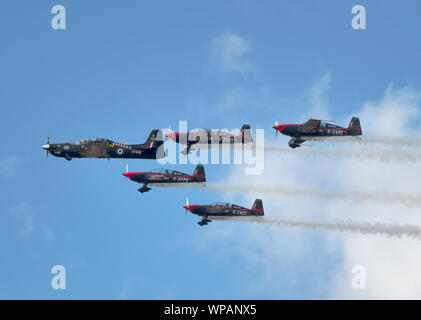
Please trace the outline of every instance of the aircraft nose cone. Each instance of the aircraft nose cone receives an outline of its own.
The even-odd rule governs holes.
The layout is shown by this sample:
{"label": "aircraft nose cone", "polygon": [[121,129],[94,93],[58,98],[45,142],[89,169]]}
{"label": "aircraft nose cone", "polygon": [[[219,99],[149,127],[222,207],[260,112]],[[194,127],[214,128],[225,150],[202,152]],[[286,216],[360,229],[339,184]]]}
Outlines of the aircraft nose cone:
{"label": "aircraft nose cone", "polygon": [[127,173],[123,173],[122,175],[130,179],[131,180],[133,180],[133,177],[137,175],[139,173],[135,172],[125,172]]}
{"label": "aircraft nose cone", "polygon": [[175,133],[168,133],[164,135],[166,136],[164,137],[167,137],[173,140],[175,137]]}
{"label": "aircraft nose cone", "polygon": [[182,207],[187,210],[188,210],[193,213],[194,213],[193,211],[198,207],[200,206],[198,205],[186,205]]}
{"label": "aircraft nose cone", "polygon": [[284,131],[287,126],[288,125],[276,125],[272,127],[277,130],[281,133]]}
{"label": "aircraft nose cone", "polygon": [[194,206],[188,205],[190,206],[185,205],[184,207],[183,205],[183,208],[191,212],[193,212]]}
{"label": "aircraft nose cone", "polygon": [[50,149],[50,145],[48,144],[45,145],[44,146],[43,144],[42,149],[46,150]]}
{"label": "aircraft nose cone", "polygon": [[165,134],[166,137],[176,142],[179,134],[174,132],[170,133]]}

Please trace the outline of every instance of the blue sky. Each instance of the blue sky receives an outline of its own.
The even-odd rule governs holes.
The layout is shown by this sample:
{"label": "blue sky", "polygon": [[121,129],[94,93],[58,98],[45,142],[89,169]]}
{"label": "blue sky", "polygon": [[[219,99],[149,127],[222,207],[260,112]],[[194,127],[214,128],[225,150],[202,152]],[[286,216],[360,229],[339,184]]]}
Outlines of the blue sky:
{"label": "blue sky", "polygon": [[[282,273],[272,278],[259,263],[251,263],[231,241],[241,242],[242,225],[218,222],[207,228],[198,228],[195,217],[185,216],[183,207],[187,194],[192,202],[203,203],[226,200],[223,193],[212,191],[156,188],[141,196],[136,190],[138,186],[120,176],[125,169],[125,160],[77,159],[70,162],[50,156],[47,160],[41,147],[49,134],[52,142],[72,141],[80,138],[97,136],[130,143],[142,143],[153,128],[176,128],[179,120],[187,120],[190,128],[239,128],[244,122],[266,130],[266,136],[272,138],[274,120],[290,123],[305,119],[312,102],[311,91],[327,77],[329,115],[343,123],[367,101],[380,99],[389,84],[421,88],[419,32],[421,25],[418,15],[421,5],[416,1],[248,1],[166,1],[159,4],[152,1],[18,1],[3,1],[0,5],[0,101],[2,120],[2,137],[0,183],[0,298],[137,298],[141,299],[168,298],[328,298],[330,293],[320,283],[341,259],[341,250],[330,254],[318,252],[318,244],[325,241],[322,231],[309,231],[307,246],[312,249],[307,261],[290,259],[277,267]],[[65,265],[67,272],[67,290],[52,291],[50,269],[55,264]],[[356,31],[351,28],[351,7],[356,4],[364,4],[367,11],[367,29]],[[67,30],[52,30],[50,23],[54,4],[64,4],[67,15]],[[234,166],[210,165],[205,168],[209,180],[223,182]],[[140,171],[160,167],[154,160],[130,160],[129,170]],[[234,56],[235,66],[224,60],[222,55],[233,37],[241,43]],[[171,165],[173,169],[192,173],[194,165]],[[261,277],[268,280],[259,285],[250,283]],[[238,197],[238,205],[251,206]],[[310,276],[317,273],[317,282]]]}

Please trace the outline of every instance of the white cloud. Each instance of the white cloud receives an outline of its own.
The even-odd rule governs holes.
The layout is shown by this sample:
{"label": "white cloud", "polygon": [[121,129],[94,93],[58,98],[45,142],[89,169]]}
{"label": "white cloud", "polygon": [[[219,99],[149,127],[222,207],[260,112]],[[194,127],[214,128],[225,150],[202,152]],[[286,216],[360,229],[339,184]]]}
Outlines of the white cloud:
{"label": "white cloud", "polygon": [[49,241],[55,240],[54,239],[55,237],[53,232],[51,228],[46,225],[42,225],[42,232],[44,240]]}
{"label": "white cloud", "polygon": [[327,119],[330,117],[328,109],[328,103],[326,95],[330,87],[331,79],[331,73],[327,72],[321,77],[316,80],[310,89],[308,93],[309,95],[310,107],[306,114],[313,118],[323,119]]}
{"label": "white cloud", "polygon": [[212,66],[213,66],[223,73],[234,72],[245,74],[256,70],[256,67],[247,59],[247,55],[251,50],[250,42],[239,35],[230,32],[226,32],[213,39],[211,44],[210,61]]}
{"label": "white cloud", "polygon": [[[418,272],[421,266],[421,257],[418,253],[421,248],[419,241],[386,239],[379,237],[358,237],[350,238],[343,235],[343,260],[332,275],[330,297],[335,298],[343,298],[350,299],[354,298],[369,299],[421,299],[421,277]],[[366,290],[355,290],[351,289],[352,274],[351,273],[352,267],[357,264],[365,267],[366,271]]]}
{"label": "white cloud", "polygon": [[18,219],[20,220],[21,224],[21,229],[18,233],[22,236],[28,236],[33,233],[34,227],[33,217],[29,207],[26,202],[21,202],[16,205],[11,206],[10,209],[10,213]]}
{"label": "white cloud", "polygon": [[247,94],[244,89],[243,89],[239,87],[236,87],[226,92],[223,96],[220,103],[220,106],[222,110],[227,111],[240,108],[250,100],[250,97],[247,96]]}
{"label": "white cloud", "polygon": [[[416,299],[421,299],[421,276],[419,272],[421,265],[421,259],[417,253],[421,251],[421,242],[412,240],[398,240],[381,237],[352,237],[342,234],[343,252],[343,260],[332,277],[332,284],[330,295],[335,298]],[[395,88],[389,86],[384,95],[378,102],[366,102],[362,108],[360,116],[363,121],[364,132],[377,136],[398,137],[415,137],[418,128],[414,122],[418,119],[421,109],[421,92],[407,88]],[[348,160],[335,170],[338,177],[345,176],[342,188],[384,191],[395,191],[403,193],[420,193],[421,182],[421,165],[417,163],[384,163],[365,161],[354,161]],[[354,204],[348,207],[355,219],[368,219],[375,221],[409,223],[421,225],[421,218],[418,210],[405,208],[399,205],[383,207],[371,205]],[[355,264],[364,265],[367,271],[367,290],[352,290],[350,285],[352,275],[350,271]],[[336,215],[332,209],[330,217]],[[398,154],[400,148],[395,148]]]}
{"label": "white cloud", "polygon": [[371,125],[364,125],[364,132],[370,135],[374,135],[386,137],[416,136],[420,136],[418,128],[414,126],[414,122],[419,120],[420,112],[421,94],[407,87],[396,89],[391,85],[387,88],[386,92],[379,102],[366,102],[363,107],[360,114],[361,119],[366,123]]}
{"label": "white cloud", "polygon": [[20,157],[14,156],[9,156],[9,157],[2,159],[0,159],[0,174],[3,176],[8,176],[12,175],[15,171],[18,165],[23,161]]}
{"label": "white cloud", "polygon": [[9,207],[8,211],[12,217],[14,217],[19,227],[18,235],[25,238],[35,235],[42,237],[45,241],[52,241],[55,237],[53,230],[49,226],[45,224],[41,224],[36,222],[32,208],[31,208],[26,202],[22,201]]}
{"label": "white cloud", "polygon": [[[242,223],[213,222],[212,228],[218,229],[218,234],[208,233],[207,237],[218,237],[221,232],[228,238],[231,248],[235,248],[250,263],[249,268],[262,270],[249,284],[255,289],[265,290],[281,288],[288,284],[293,287],[295,283],[304,283],[316,297],[325,296],[335,298],[421,298],[421,259],[418,253],[421,249],[421,241],[406,239],[393,239],[382,236],[355,235],[346,233],[300,228],[290,228]],[[241,167],[231,173],[228,183],[280,185],[301,188],[321,188],[336,189],[343,192],[359,190],[373,192],[387,191],[405,193],[421,193],[421,164],[416,162],[388,163],[375,161],[340,158],[304,157],[289,153],[285,154],[268,154],[265,158],[265,170],[262,176],[245,176]],[[227,193],[223,198],[242,205],[251,205],[255,198],[260,197],[264,200],[265,213],[269,216],[280,216],[293,219],[330,221],[347,220],[421,225],[421,217],[418,209],[405,207],[399,204],[383,205],[366,202],[321,199],[306,197],[291,197],[253,194]],[[414,123],[421,111],[420,92],[407,88],[396,89],[389,85],[383,97],[376,102],[365,102],[358,113],[361,117],[364,132],[392,137],[415,134],[417,128]],[[353,265],[364,265],[367,271],[367,287],[364,291],[351,289]],[[320,101],[320,93],[325,86],[314,89],[315,102]],[[323,143],[319,142],[312,148],[323,148]],[[278,139],[276,143],[287,143],[286,139]],[[376,145],[366,145],[365,148],[380,148]],[[399,153],[400,147],[388,147]],[[341,143],[338,148],[347,147]],[[322,83],[327,84],[327,77]]]}

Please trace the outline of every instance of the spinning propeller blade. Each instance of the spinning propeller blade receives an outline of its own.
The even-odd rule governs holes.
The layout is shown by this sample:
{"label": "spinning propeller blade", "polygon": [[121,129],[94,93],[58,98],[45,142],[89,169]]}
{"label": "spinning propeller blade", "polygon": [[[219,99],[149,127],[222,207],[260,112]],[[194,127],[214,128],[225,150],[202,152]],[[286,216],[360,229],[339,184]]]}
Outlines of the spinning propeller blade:
{"label": "spinning propeller blade", "polygon": [[187,214],[187,210],[189,209],[189,201],[187,196],[186,198],[186,209],[185,214]]}
{"label": "spinning propeller blade", "polygon": [[46,144],[43,148],[45,147],[46,153],[46,158],[48,159],[49,152],[50,136],[48,136],[47,139]]}

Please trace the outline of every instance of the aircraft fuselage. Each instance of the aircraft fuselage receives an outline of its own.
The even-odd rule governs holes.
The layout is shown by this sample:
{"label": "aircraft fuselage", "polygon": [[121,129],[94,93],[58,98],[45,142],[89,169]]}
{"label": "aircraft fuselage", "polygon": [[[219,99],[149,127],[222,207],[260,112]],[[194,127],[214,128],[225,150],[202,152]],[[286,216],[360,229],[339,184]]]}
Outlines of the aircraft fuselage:
{"label": "aircraft fuselage", "polygon": [[72,143],[60,143],[50,144],[48,139],[46,144],[41,147],[47,151],[47,157],[50,152],[53,156],[62,157],[68,160],[75,158],[114,158],[137,159],[156,159],[163,158],[165,155],[163,149],[162,131],[156,130],[152,130],[146,142],[142,144],[137,144],[131,145],[118,143],[110,140],[101,138],[80,140]]}
{"label": "aircraft fuselage", "polygon": [[90,141],[80,144],[65,143],[57,144],[50,144],[42,147],[48,150],[53,156],[60,157],[70,160],[73,158],[116,158],[139,159],[158,159],[156,150],[151,150],[139,148],[133,146],[120,144],[107,140],[103,141]]}
{"label": "aircraft fuselage", "polygon": [[162,183],[182,183],[201,182],[205,182],[206,178],[203,176],[183,175],[171,174],[170,172],[166,174],[165,173],[143,172],[131,172],[122,174],[126,176],[130,179],[135,182],[147,184]]}

